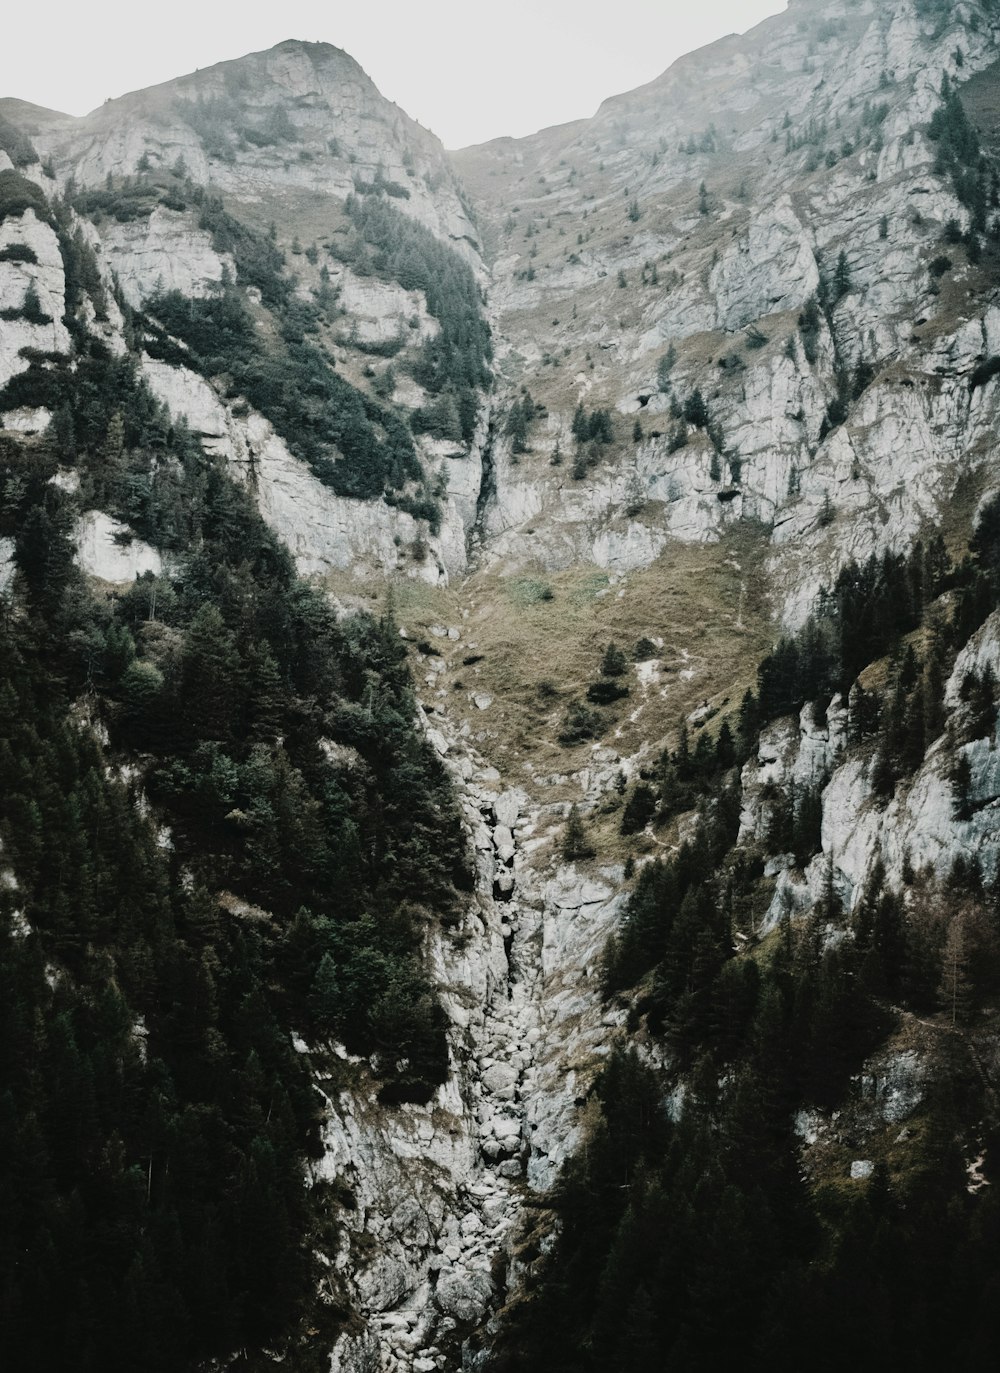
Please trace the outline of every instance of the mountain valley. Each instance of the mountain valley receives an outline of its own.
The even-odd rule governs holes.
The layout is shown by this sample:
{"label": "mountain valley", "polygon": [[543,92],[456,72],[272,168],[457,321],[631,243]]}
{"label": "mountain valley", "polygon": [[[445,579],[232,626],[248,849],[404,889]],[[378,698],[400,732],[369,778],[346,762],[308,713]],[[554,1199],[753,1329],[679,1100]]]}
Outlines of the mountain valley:
{"label": "mountain valley", "polygon": [[1,1346],[21,1368],[271,1368],[344,1373],[750,1367],[981,1367],[997,1337],[997,1083],[1000,1079],[1000,476],[1000,7],[992,0],[791,0],[785,13],[682,59],[649,86],[605,101],[594,118],[449,154],[335,46],[292,41],[107,103],[82,120],[0,99],[0,817]]}

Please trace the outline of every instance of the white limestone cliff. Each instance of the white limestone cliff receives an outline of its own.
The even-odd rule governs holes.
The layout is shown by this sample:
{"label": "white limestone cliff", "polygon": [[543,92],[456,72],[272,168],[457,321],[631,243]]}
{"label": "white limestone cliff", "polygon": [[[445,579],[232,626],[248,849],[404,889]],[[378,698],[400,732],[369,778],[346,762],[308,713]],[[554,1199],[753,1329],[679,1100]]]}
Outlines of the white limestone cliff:
{"label": "white limestone cliff", "polygon": [[148,572],[159,576],[163,570],[163,559],[158,551],[132,534],[128,527],[103,512],[91,510],[85,513],[78,522],[74,534],[78,564],[91,576],[110,583],[131,583],[136,577]]}
{"label": "white limestone cliff", "polygon": [[[682,60],[650,86],[607,102],[594,120],[522,139],[515,157],[503,141],[459,154],[459,166],[476,189],[496,248],[490,300],[504,368],[525,375],[550,412],[536,458],[513,465],[500,445],[484,525],[491,557],[533,557],[552,569],[583,560],[624,570],[651,564],[669,540],[714,541],[736,520],[763,522],[772,536],[771,577],[789,627],[802,624],[818,591],[848,559],[904,548],[945,510],[960,481],[979,478],[997,422],[996,382],[970,391],[974,366],[996,353],[994,305],[975,290],[940,297],[927,270],[948,221],[969,223],[924,131],[938,103],[942,72],[959,83],[997,61],[997,25],[988,13],[922,20],[909,0],[877,5],[806,4]],[[615,453],[578,482],[570,481],[570,419],[578,399],[642,418],[643,440],[631,454],[620,427]],[[713,483],[699,444],[669,452],[671,396],[686,397],[699,386],[723,432],[726,456]],[[805,359],[798,314],[844,251],[850,284],[831,312],[836,338],[821,319],[813,363]],[[838,365],[852,372],[863,355],[874,377],[844,423],[824,436]],[[670,344],[678,355],[667,392],[658,389],[657,365]],[[570,388],[553,365],[558,346],[580,368]],[[635,199],[637,222],[610,214],[613,196]],[[556,437],[560,438],[565,466],[548,469]],[[960,250],[952,255],[957,283],[969,275]],[[582,228],[575,250],[563,236],[569,224]],[[707,212],[699,215],[696,188],[705,179]],[[519,206],[518,229],[510,229],[510,205]],[[809,148],[828,149],[832,168]],[[695,151],[675,152],[690,137]]]}
{"label": "white limestone cliff", "polygon": [[[757,756],[743,768],[740,843],[765,837],[772,807],[795,788],[822,786],[821,850],[804,874],[796,875],[790,854],[772,861],[779,881],[762,929],[773,928],[785,910],[805,910],[821,901],[830,876],[846,912],[855,908],[877,861],[883,864],[889,886],[901,890],[907,871],[938,881],[946,879],[957,859],[978,863],[986,880],[992,880],[1000,865],[1000,715],[982,738],[966,739],[960,686],[967,673],[1000,666],[1000,614],[994,612],[959,654],[944,694],[948,716],[945,732],[931,745],[915,774],[897,784],[891,797],[879,798],[871,781],[875,761],[870,748],[847,748],[846,713],[839,697],[831,702],[824,721],[818,723],[812,706],[805,706],[798,721],[786,717],[763,730]],[[959,755],[969,760],[968,814],[960,813],[951,779]]]}
{"label": "white limestone cliff", "polygon": [[194,226],[186,213],[171,210],[161,205],[156,207],[149,217],[120,223],[111,220],[103,229],[102,243],[126,299],[135,308],[141,307],[149,297],[165,291],[175,290],[189,298],[202,298],[218,288],[227,272],[231,280],[236,278],[235,265],[230,255],[217,253],[212,246],[211,234]]}
{"label": "white limestone cliff", "polygon": [[[474,520],[481,476],[478,443],[467,450],[425,442],[427,465],[443,464],[447,483],[440,534],[427,537],[425,527],[411,516],[381,501],[365,501],[341,497],[315,477],[303,461],[295,457],[267,420],[244,404],[225,404],[208,382],[189,370],[144,357],[142,371],[153,393],[177,419],[183,416],[209,452],[222,456],[250,489],[266,522],[290,549],[302,574],[320,575],[333,570],[350,570],[360,576],[387,575],[400,571],[435,584],[464,571],[467,564],[467,537]],[[426,538],[428,555],[415,564],[408,556],[414,545]]]}
{"label": "white limestone cliff", "polygon": [[[0,308],[9,313],[0,323],[0,388],[29,367],[31,361],[24,353],[33,349],[40,353],[67,354],[70,346],[69,335],[63,323],[65,287],[65,275],[57,236],[50,225],[40,220],[29,207],[19,216],[9,216],[0,222],[0,250],[21,250],[24,256],[0,260]],[[32,287],[38,300],[38,318],[23,317],[19,314]]]}

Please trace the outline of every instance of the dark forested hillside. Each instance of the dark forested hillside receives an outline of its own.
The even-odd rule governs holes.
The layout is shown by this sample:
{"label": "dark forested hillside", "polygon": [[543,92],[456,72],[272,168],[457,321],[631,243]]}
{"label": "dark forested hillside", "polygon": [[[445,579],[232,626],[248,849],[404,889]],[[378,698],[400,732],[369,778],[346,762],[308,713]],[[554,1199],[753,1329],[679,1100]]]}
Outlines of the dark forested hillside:
{"label": "dark forested hillside", "polygon": [[614,1055],[595,1088],[601,1114],[585,1151],[569,1166],[554,1198],[563,1229],[539,1283],[512,1311],[490,1367],[502,1371],[613,1369],[629,1373],[656,1367],[712,1371],[731,1361],[750,1369],[799,1369],[805,1357],[818,1369],[906,1367],[978,1369],[990,1362],[996,1342],[1000,1211],[991,1192],[969,1196],[965,1169],[953,1143],[956,1123],[975,1121],[977,1086],[974,1071],[959,1053],[950,1065],[954,1081],[932,1104],[918,1159],[904,1183],[878,1168],[865,1189],[803,1185],[791,1117],[796,1094],[784,1065],[792,1027],[794,970],[803,952],[790,948],[761,979],[761,1007],[751,1046],[718,1083],[707,1063],[673,1121],[665,1113],[659,1076],[630,1053]]}
{"label": "dark forested hillside", "polygon": [[[961,724],[945,720],[945,685],[959,650],[1000,602],[997,531],[1000,499],[981,509],[968,558],[954,568],[939,545],[845,569],[798,635],[783,638],[759,667],[757,695],[747,692],[737,717],[690,751],[685,728],[644,791],[657,826],[697,805],[698,828],[672,857],[651,862],[640,873],[604,959],[604,996],[624,1004],[639,1049],[616,1047],[593,1089],[594,1120],[585,1145],[566,1166],[551,1199],[561,1226],[552,1253],[539,1259],[527,1237],[533,1277],[514,1302],[489,1366],[500,1371],[669,1367],[710,1370],[732,1360],[752,1369],[797,1369],[805,1356],[818,1368],[980,1368],[1000,1335],[1000,1209],[993,1187],[971,1180],[963,1142],[975,1138],[986,1159],[1000,1144],[990,1072],[983,1067],[983,1036],[994,1034],[1000,981],[1000,886],[959,853],[944,882],[909,868],[903,892],[891,888],[878,858],[854,913],[844,909],[830,865],[822,898],[793,920],[791,905],[763,941],[755,935],[772,894],[765,864],[786,852],[803,870],[820,850],[821,789],[769,786],[765,832],[737,844],[741,802],[734,766],[756,755],[763,727],[792,710],[824,710],[836,692],[848,702],[847,733],[854,755],[869,763],[874,794],[884,799],[909,782],[934,741],[947,741],[956,815],[972,814],[959,745],[993,736],[996,686],[989,669],[963,678]],[[938,1016],[935,1085],[916,1123],[899,1133],[860,1191],[802,1164],[801,1112],[816,1109],[850,1119],[852,1093],[872,1055],[902,1026]],[[878,660],[886,663],[881,690],[858,680]]]}
{"label": "dark forested hillside", "polygon": [[[456,806],[437,759],[418,735],[403,645],[391,617],[338,620],[325,599],[296,579],[290,559],[233,480],[145,390],[131,355],[115,357],[76,318],[72,293],[90,259],[57,208],[70,287],[73,357],[38,361],[9,387],[3,404],[48,403],[56,415],[47,438],[33,444],[7,438],[0,454],[0,533],[14,537],[19,594],[0,622],[0,976],[0,1347],[12,1367],[168,1370],[285,1336],[314,1297],[312,1234],[337,1218],[324,1189],[305,1190],[304,1169],[317,1150],[318,1097],[292,1033],[315,1045],[334,1037],[371,1058],[392,1100],[423,1099],[448,1072],[442,1015],[421,970],[421,933],[470,881]],[[119,592],[96,592],[77,569],[71,537],[78,511],[97,502],[169,554],[168,569]]]}

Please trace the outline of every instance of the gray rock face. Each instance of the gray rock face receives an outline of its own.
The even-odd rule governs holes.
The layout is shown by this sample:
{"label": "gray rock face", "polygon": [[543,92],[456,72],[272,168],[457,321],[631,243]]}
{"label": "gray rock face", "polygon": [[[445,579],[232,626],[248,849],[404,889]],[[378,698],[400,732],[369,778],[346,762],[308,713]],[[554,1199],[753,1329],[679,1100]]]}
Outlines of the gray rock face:
{"label": "gray rock face", "polygon": [[163,571],[163,561],[158,551],[132,535],[126,526],[99,511],[89,511],[80,520],[75,531],[78,562],[83,569],[92,576],[111,583],[131,583],[136,577],[148,571],[158,575]]}
{"label": "gray rock face", "polygon": [[269,422],[252,410],[237,417],[233,406],[225,404],[208,383],[187,369],[145,358],[142,372],[154,393],[176,417],[184,416],[209,451],[224,456],[240,477],[253,490],[261,513],[274,532],[286,542],[303,574],[321,574],[332,569],[353,571],[359,575],[387,575],[402,570],[432,584],[444,583],[467,566],[467,534],[475,508],[475,494],[464,498],[463,481],[478,492],[479,455],[476,446],[466,455],[448,460],[449,476],[455,484],[446,493],[441,531],[428,540],[429,556],[415,568],[405,562],[406,549],[422,534],[422,526],[411,516],[384,503],[341,498],[314,476],[305,463],[294,456]]}
{"label": "gray rock face", "polygon": [[[488,559],[533,557],[554,570],[587,560],[618,575],[650,565],[672,540],[713,543],[740,521],[763,522],[771,531],[770,578],[790,627],[804,620],[820,587],[847,560],[909,545],[926,521],[936,519],[963,477],[977,478],[998,420],[997,380],[969,393],[971,367],[1000,348],[1000,312],[971,295],[955,320],[940,321],[926,266],[945,222],[968,218],[947,181],[933,173],[935,150],[924,135],[942,69],[964,79],[996,60],[995,33],[988,22],[971,31],[957,17],[935,36],[906,0],[887,6],[823,7],[839,26],[809,71],[796,18],[769,21],[747,36],[690,56],[644,90],[607,102],[587,129],[550,130],[518,145],[516,159],[495,144],[458,156],[494,253],[488,292],[505,386],[528,368],[549,413],[534,449],[543,462],[516,462],[502,433],[493,438],[489,498],[479,507],[487,423],[468,452],[447,455],[425,440],[421,452],[429,477],[441,470],[447,495],[442,529],[422,564],[407,564],[404,551],[424,536],[405,516],[330,501],[262,434],[262,509],[308,571],[353,568],[365,575],[401,570],[433,584],[465,571],[470,534]],[[144,156],[154,171],[182,161],[193,178],[248,203],[299,194],[339,201],[377,174],[409,192],[396,203],[469,256],[485,281],[474,230],[440,144],[381,97],[352,58],[328,45],[292,43],[106,104],[85,120],[45,119],[35,139],[60,176],[89,187],[132,174]],[[190,213],[158,207],[148,219],[101,224],[102,253],[134,304],[162,285],[198,297],[235,269]],[[338,269],[334,274],[358,340],[380,347],[402,330],[428,337],[435,329],[417,293]],[[577,400],[647,417],[641,443],[577,481],[545,461],[558,445],[571,452],[570,421]],[[697,386],[707,394],[725,442],[724,458],[696,431],[679,450],[672,445],[669,406]],[[825,433],[838,370],[865,359],[874,376],[846,424]],[[797,318],[844,251],[848,287],[807,344]],[[56,309],[49,335],[30,324],[3,331],[0,377],[22,367],[21,347],[65,348]],[[606,211],[585,198],[595,178],[605,198],[641,186],[640,218],[628,233],[605,229]],[[809,120],[842,129],[831,167],[795,145]],[[528,280],[519,239],[503,228],[512,202],[532,218],[540,253]],[[600,223],[573,252],[545,226],[586,210]],[[38,256],[47,292],[60,293],[51,241]],[[678,355],[667,391],[658,388],[657,366],[669,344]],[[544,364],[559,353],[574,376],[568,390]],[[876,136],[860,121],[865,102],[880,110]],[[181,413],[185,400],[160,372],[161,391]],[[689,189],[703,179],[709,196],[703,215]],[[617,148],[611,161],[592,152],[604,140]],[[618,271],[646,279],[618,290]]]}
{"label": "gray rock face", "polygon": [[15,544],[12,538],[4,536],[0,538],[0,595],[6,595],[13,584],[15,572],[14,555]]}
{"label": "gray rock face", "polygon": [[400,335],[401,325],[405,325],[407,338],[415,337],[422,341],[435,337],[440,331],[439,323],[428,314],[424,292],[417,290],[406,290],[400,286],[373,278],[360,278],[346,268],[333,277],[339,292],[339,303],[349,316],[361,342],[370,345],[389,344]]}
{"label": "gray rock face", "polygon": [[65,354],[70,348],[69,335],[63,323],[65,287],[65,276],[57,236],[49,225],[38,220],[33,210],[27,209],[19,217],[9,217],[0,222],[0,252],[19,249],[33,256],[34,260],[0,260],[0,301],[4,310],[15,312],[23,308],[28,293],[33,287],[38,299],[39,318],[15,317],[0,322],[0,389],[30,365],[24,350]]}
{"label": "gray rock face", "polygon": [[235,264],[230,254],[219,254],[213,249],[211,234],[194,226],[189,215],[158,206],[148,218],[119,223],[114,220],[104,227],[103,245],[129,303],[139,309],[150,296],[175,289],[190,299],[204,298],[218,289],[226,272],[232,281],[236,276]]}
{"label": "gray rock face", "polygon": [[[920,768],[885,801],[878,801],[871,780],[873,761],[869,752],[846,752],[846,716],[839,697],[830,704],[825,725],[817,725],[811,707],[804,708],[800,722],[785,718],[762,732],[758,757],[743,768],[740,843],[765,834],[776,789],[786,794],[791,787],[822,786],[822,855],[816,858],[800,882],[789,871],[791,859],[776,860],[781,876],[763,929],[774,927],[784,910],[804,909],[820,900],[831,865],[837,889],[848,911],[856,905],[877,859],[884,863],[888,882],[899,890],[905,866],[944,880],[958,856],[977,861],[989,881],[1000,864],[1000,719],[985,737],[951,745],[948,730],[961,740],[965,710],[960,698],[960,684],[971,667],[979,670],[1000,662],[1000,614],[994,613],[959,654],[944,696],[950,713],[945,733],[931,745]],[[951,778],[954,760],[959,754],[968,758],[970,777],[968,817],[958,815]]]}
{"label": "gray rock face", "polygon": [[79,186],[103,186],[109,173],[116,178],[132,175],[145,154],[154,167],[173,167],[179,158],[194,181],[251,202],[278,193],[334,194],[342,198],[355,191],[355,178],[370,182],[377,173],[409,191],[406,208],[443,237],[473,251],[478,237],[455,191],[451,170],[438,140],[381,96],[363,70],[348,54],[327,44],[288,41],[266,52],[211,67],[162,86],[110,101],[82,120],[50,119],[34,136],[40,153],[53,159],[60,179],[73,175]]}
{"label": "gray rock face", "polygon": [[[456,160],[477,201],[494,257],[491,299],[504,364],[515,387],[525,374],[549,413],[533,447],[542,461],[513,461],[502,445],[494,452],[494,489],[484,519],[487,554],[502,559],[532,556],[554,570],[586,560],[623,573],[655,562],[669,541],[715,542],[738,521],[763,522],[771,539],[769,577],[787,626],[801,625],[821,588],[847,560],[908,547],[926,522],[938,520],[964,474],[978,481],[998,418],[996,381],[969,393],[970,370],[996,351],[995,307],[971,288],[957,314],[943,310],[927,269],[948,220],[968,221],[947,180],[934,172],[935,149],[925,136],[943,70],[962,81],[998,59],[996,23],[968,27],[957,10],[935,31],[910,1],[805,6],[683,60],[650,86],[607,102],[588,124],[545,131],[511,149],[501,142],[463,151]],[[571,454],[570,422],[577,401],[641,417],[642,440],[632,452],[622,440],[611,457],[578,480],[548,462],[557,444]],[[725,440],[722,458],[697,434],[674,449],[669,408],[700,387]],[[873,376],[843,425],[830,422],[839,368],[855,369],[862,358]],[[844,253],[843,295],[817,316],[812,335],[799,315]],[[828,19],[832,34],[810,54],[807,34]],[[657,369],[669,346],[677,356],[665,385]],[[865,104],[878,111],[876,133],[858,121]],[[568,223],[584,224],[575,246],[559,235]],[[633,197],[636,221],[617,210]]]}
{"label": "gray rock face", "polygon": [[[448,496],[442,531],[427,560],[407,572],[435,583],[465,570],[467,538],[476,526],[487,558],[534,557],[553,569],[588,560],[619,575],[655,562],[670,540],[713,542],[742,520],[762,521],[772,529],[771,577],[789,625],[801,624],[820,586],[846,560],[909,545],[924,521],[936,519],[960,479],[980,469],[998,419],[996,380],[969,394],[970,368],[1000,348],[1000,312],[975,300],[941,323],[926,266],[944,223],[968,216],[934,166],[935,151],[924,135],[942,69],[964,79],[996,60],[995,32],[988,21],[971,30],[958,13],[934,33],[907,0],[886,5],[822,6],[838,29],[809,61],[798,25],[819,18],[784,17],[685,59],[649,86],[606,103],[586,129],[547,130],[510,151],[493,144],[458,156],[494,252],[489,294],[505,382],[533,367],[537,395],[548,390],[544,361],[566,353],[573,384],[552,388],[539,456],[571,448],[570,417],[577,399],[651,417],[641,444],[577,483],[561,468],[515,462],[502,435],[493,443],[491,492],[478,512],[485,435],[457,459],[423,445],[427,471],[441,467]],[[61,179],[88,186],[182,163],[192,178],[250,205],[289,194],[340,200],[377,176],[400,189],[397,204],[469,256],[485,281],[474,228],[438,141],[382,98],[350,56],[325,44],[289,43],[105,105],[82,121],[47,115],[33,136]],[[264,511],[308,571],[354,567],[362,573],[395,571],[420,531],[395,513],[332,505],[263,437]],[[236,270],[191,213],[159,206],[147,219],[102,222],[100,248],[133,305],[161,286],[199,297]],[[53,235],[29,214],[1,231],[31,237],[39,268],[0,263],[0,295],[17,294],[1,274],[36,275],[51,327],[16,323],[0,339],[0,380],[23,368],[22,347],[61,350],[59,262]],[[341,299],[361,343],[379,346],[413,325],[423,338],[435,330],[417,293],[337,269]],[[674,450],[666,410],[698,385],[708,394],[726,446],[722,461],[699,432]],[[875,374],[847,425],[822,433],[840,369],[864,358]],[[847,287],[807,345],[796,318],[845,252]],[[503,228],[513,202],[531,218],[541,252],[528,277],[519,239]],[[603,204],[639,186],[641,203],[634,229],[606,232]],[[600,221],[573,253],[545,227],[586,210]],[[842,130],[821,166],[804,128],[809,122]],[[678,352],[668,391],[658,389],[657,365],[669,344]],[[617,288],[618,272],[643,275],[644,287]],[[876,136],[860,118],[866,104],[879,110]],[[176,384],[165,384],[176,411],[185,409]],[[708,190],[703,207],[690,192],[701,179]],[[707,371],[738,355],[738,367]]]}
{"label": "gray rock face", "polygon": [[802,308],[819,286],[819,274],[814,249],[787,196],[782,196],[774,205],[752,220],[748,229],[728,249],[710,276],[709,287],[717,299],[718,327],[728,332],[735,332],[768,315]]}

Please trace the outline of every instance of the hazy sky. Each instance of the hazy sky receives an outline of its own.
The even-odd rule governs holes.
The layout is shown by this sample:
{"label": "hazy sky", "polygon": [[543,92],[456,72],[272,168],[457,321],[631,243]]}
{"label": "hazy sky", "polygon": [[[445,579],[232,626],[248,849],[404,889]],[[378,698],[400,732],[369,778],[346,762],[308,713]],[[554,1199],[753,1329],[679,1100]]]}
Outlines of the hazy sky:
{"label": "hazy sky", "polygon": [[504,134],[524,135],[546,125],[592,115],[602,99],[651,80],[680,55],[728,33],[744,30],[785,8],[785,0],[498,0],[493,4],[465,0],[189,0],[23,0],[6,8],[0,52],[0,93],[79,115],[116,96],[291,38],[328,41],[351,52],[385,94],[454,148]]}

